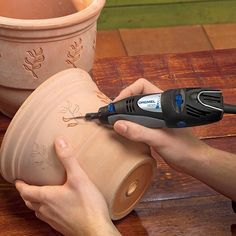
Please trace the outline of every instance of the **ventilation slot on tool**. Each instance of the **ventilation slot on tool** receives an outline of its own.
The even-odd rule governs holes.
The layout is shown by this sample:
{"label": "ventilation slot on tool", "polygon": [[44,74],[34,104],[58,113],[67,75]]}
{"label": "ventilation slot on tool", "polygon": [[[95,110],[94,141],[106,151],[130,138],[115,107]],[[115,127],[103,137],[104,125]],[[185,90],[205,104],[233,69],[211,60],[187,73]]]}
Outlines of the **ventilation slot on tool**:
{"label": "ventilation slot on tool", "polygon": [[209,114],[209,112],[203,111],[189,105],[188,106],[187,104],[186,109],[187,114],[192,116],[196,117],[207,116],[205,115]]}
{"label": "ventilation slot on tool", "polygon": [[127,113],[131,113],[135,112],[134,102],[134,98],[130,98],[132,99],[128,99],[126,102],[126,109]]}
{"label": "ventilation slot on tool", "polygon": [[200,98],[202,102],[221,103],[221,96],[219,95],[202,94],[200,97]]}

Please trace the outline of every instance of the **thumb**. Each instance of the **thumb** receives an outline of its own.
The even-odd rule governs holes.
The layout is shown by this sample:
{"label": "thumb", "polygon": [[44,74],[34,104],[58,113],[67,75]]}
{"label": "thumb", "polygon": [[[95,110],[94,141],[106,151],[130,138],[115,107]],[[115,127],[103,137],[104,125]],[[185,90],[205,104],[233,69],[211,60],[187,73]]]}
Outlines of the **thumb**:
{"label": "thumb", "polygon": [[161,129],[153,129],[145,127],[135,123],[129,121],[119,120],[114,125],[114,129],[117,133],[130,140],[138,142],[142,142],[147,144],[150,146],[157,146],[161,145],[161,141],[162,143],[164,133],[163,132]]}
{"label": "thumb", "polygon": [[81,172],[80,170],[81,168],[75,156],[74,151],[71,145],[62,137],[59,137],[55,139],[55,148],[58,159],[60,160],[66,171],[67,175],[67,177],[70,175],[77,175]]}

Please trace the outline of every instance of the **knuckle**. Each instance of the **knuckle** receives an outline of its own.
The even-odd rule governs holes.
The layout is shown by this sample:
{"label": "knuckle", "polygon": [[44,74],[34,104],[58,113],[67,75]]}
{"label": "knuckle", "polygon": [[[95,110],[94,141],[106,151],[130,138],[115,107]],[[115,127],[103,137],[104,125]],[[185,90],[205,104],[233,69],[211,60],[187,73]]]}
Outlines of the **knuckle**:
{"label": "knuckle", "polygon": [[72,184],[76,183],[75,184],[79,181],[80,181],[80,176],[76,173],[72,172],[68,172],[70,173],[67,173],[69,178],[67,179],[69,179],[68,182]]}
{"label": "knuckle", "polygon": [[145,83],[147,80],[143,78],[140,78],[136,81],[140,83]]}
{"label": "knuckle", "polygon": [[43,218],[41,212],[37,211],[35,212],[35,216],[39,219],[43,221]]}
{"label": "knuckle", "polygon": [[39,217],[39,212],[35,212],[35,215],[38,219]]}
{"label": "knuckle", "polygon": [[86,182],[86,180],[85,176],[86,176],[82,169],[81,169],[79,165],[77,166],[77,170],[76,172],[74,171],[69,172],[68,175],[68,179],[67,181],[71,184],[75,186],[77,186],[79,182]]}
{"label": "knuckle", "polygon": [[80,177],[79,179],[78,176],[76,176],[70,175],[68,180],[67,183],[70,189],[72,190],[77,189],[79,184],[82,182],[83,182]]}
{"label": "knuckle", "polygon": [[31,203],[29,201],[25,201],[25,205],[29,208],[31,209]]}
{"label": "knuckle", "polygon": [[72,155],[72,151],[71,150],[66,148],[67,149],[62,150],[60,153],[60,157],[64,159],[66,159],[70,157]]}
{"label": "knuckle", "polygon": [[144,78],[139,78],[137,81],[137,83],[145,84],[149,81]]}
{"label": "knuckle", "polygon": [[42,207],[40,207],[37,212],[38,212],[40,216],[43,216],[45,213],[45,209]]}

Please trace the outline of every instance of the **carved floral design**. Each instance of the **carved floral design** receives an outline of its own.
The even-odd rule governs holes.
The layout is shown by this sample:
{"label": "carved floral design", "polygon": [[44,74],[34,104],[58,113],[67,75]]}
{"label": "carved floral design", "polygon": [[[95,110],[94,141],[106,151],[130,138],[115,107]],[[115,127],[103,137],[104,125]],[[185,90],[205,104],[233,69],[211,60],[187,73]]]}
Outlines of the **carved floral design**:
{"label": "carved floral design", "polygon": [[96,47],[96,39],[97,31],[95,31],[95,33],[93,41],[93,48],[95,51]]}
{"label": "carved floral design", "polygon": [[73,117],[82,116],[82,112],[81,114],[79,105],[75,104],[73,104],[69,101],[67,101],[66,105],[62,108],[61,113],[65,114],[62,118],[63,122],[67,123],[67,127],[73,127],[78,125],[79,124],[80,124],[79,120]]}
{"label": "carved floral design", "polygon": [[96,37],[93,41],[93,50],[97,49],[96,48]]}
{"label": "carved floral design", "polygon": [[[80,110],[80,106],[77,104],[73,104],[72,102],[68,101],[67,100],[65,107],[64,105],[60,111],[60,113],[64,114],[62,118],[63,122],[67,123],[67,127],[74,127],[80,124],[83,124],[83,121],[79,119],[76,119],[76,117],[83,116],[83,115]],[[101,92],[99,91],[94,91],[98,99],[102,102],[106,104],[108,104],[110,103],[110,99]]]}
{"label": "carved floral design", "polygon": [[70,64],[75,68],[77,68],[76,62],[81,58],[81,53],[83,49],[82,40],[80,37],[78,42],[74,41],[74,42],[70,47],[69,52],[67,54],[67,58],[66,62],[69,64]]}
{"label": "carved floral design", "polygon": [[27,51],[28,56],[26,57],[25,58],[25,64],[24,62],[23,67],[27,70],[31,72],[34,78],[38,79],[38,76],[35,71],[36,70],[40,69],[45,59],[44,53],[42,48],[40,46],[39,50],[36,50],[34,49],[30,51]]}
{"label": "carved floral design", "polygon": [[93,91],[97,94],[96,95],[100,101],[106,104],[109,104],[111,101],[108,97],[101,92],[99,91]]}
{"label": "carved floral design", "polygon": [[48,147],[46,145],[34,143],[32,152],[31,154],[34,165],[38,165],[39,166],[43,169],[45,169],[47,165],[51,165],[50,160],[49,162],[48,151]]}

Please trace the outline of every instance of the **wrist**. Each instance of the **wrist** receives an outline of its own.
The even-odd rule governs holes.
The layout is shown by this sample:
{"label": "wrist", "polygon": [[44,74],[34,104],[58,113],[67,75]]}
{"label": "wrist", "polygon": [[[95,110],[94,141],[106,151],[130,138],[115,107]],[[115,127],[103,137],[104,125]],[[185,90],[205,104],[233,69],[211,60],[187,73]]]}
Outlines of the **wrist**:
{"label": "wrist", "polygon": [[171,129],[165,131],[165,135],[163,138],[162,145],[160,146],[154,147],[154,151],[160,155],[168,164],[178,171],[182,172],[189,173],[199,160],[200,156],[204,156],[204,153],[208,152],[209,145],[200,140],[192,134],[191,130],[187,129],[183,130]]}
{"label": "wrist", "polygon": [[94,222],[90,224],[82,230],[84,232],[81,232],[81,227],[79,227],[79,228],[74,235],[75,236],[81,235],[92,236],[119,236],[121,235],[114,225],[110,219],[106,220],[101,220],[94,219]]}
{"label": "wrist", "polygon": [[211,154],[213,151],[215,149],[208,145],[204,142],[200,140],[197,142],[195,146],[191,147],[186,154],[185,160],[188,160],[183,162],[182,163],[182,168],[184,172],[190,175],[195,177],[195,172],[197,172],[204,167],[209,165],[209,158],[207,158],[213,154]]}
{"label": "wrist", "polygon": [[112,222],[113,221],[109,220],[104,223],[97,226],[97,230],[95,231],[98,233],[94,234],[94,233],[90,235],[103,236],[119,236],[121,235],[115,226]]}

